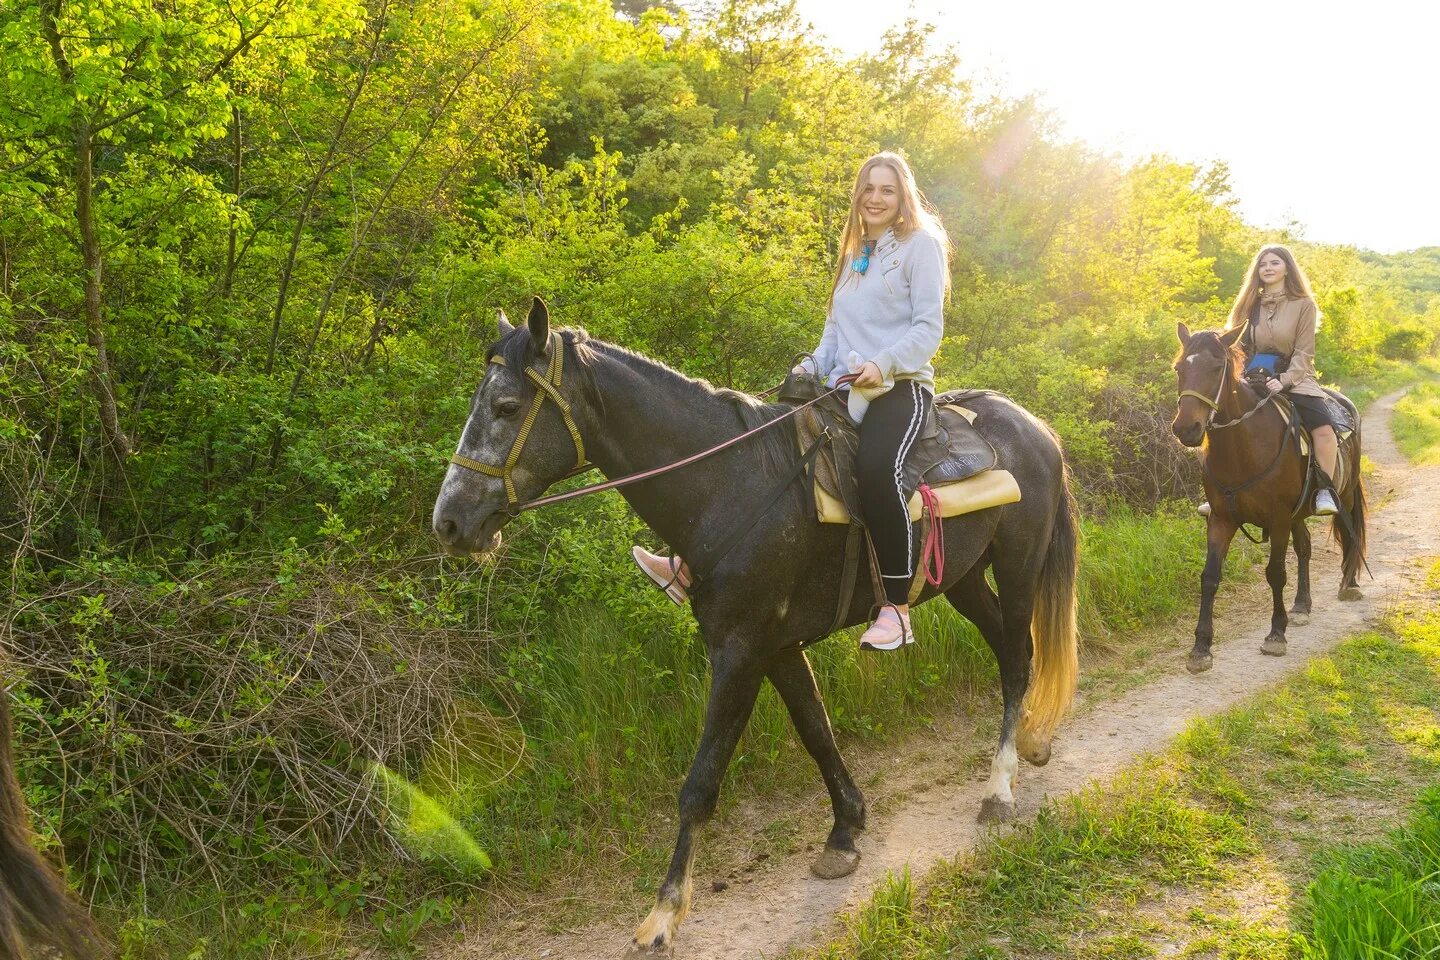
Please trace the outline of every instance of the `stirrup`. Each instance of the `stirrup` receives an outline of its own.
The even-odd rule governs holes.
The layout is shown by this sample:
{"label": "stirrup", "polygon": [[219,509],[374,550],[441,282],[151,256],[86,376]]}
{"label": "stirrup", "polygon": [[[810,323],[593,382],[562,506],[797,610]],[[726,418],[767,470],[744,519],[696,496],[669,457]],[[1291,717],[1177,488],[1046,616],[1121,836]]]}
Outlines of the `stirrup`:
{"label": "stirrup", "polygon": [[1319,516],[1332,516],[1338,514],[1339,508],[1330,490],[1322,489],[1316,493],[1314,515]]}
{"label": "stirrup", "polygon": [[1211,515],[1212,509],[1208,502],[1201,502],[1197,508],[1197,513],[1203,517],[1208,517]]}
{"label": "stirrup", "polygon": [[632,556],[638,566],[657,587],[664,591],[669,599],[678,606],[683,606],[688,600],[687,588],[690,584],[687,568],[678,556],[665,557],[650,553],[636,544],[632,549]]}
{"label": "stirrup", "polygon": [[[860,639],[861,650],[880,651],[888,651],[895,650],[915,642],[915,638],[911,629],[908,614],[901,614],[894,604],[887,603],[878,613],[875,621]],[[891,612],[893,619],[885,617],[886,610]]]}

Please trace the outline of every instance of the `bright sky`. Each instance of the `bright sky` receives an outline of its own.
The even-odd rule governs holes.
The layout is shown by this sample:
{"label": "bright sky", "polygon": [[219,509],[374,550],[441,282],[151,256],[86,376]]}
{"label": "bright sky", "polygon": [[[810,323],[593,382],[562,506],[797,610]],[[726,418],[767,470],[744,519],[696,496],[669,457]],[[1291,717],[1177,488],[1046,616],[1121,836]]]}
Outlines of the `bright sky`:
{"label": "bright sky", "polygon": [[1034,91],[1061,122],[1066,134],[1132,159],[1160,152],[1190,162],[1226,161],[1246,220],[1264,227],[1298,221],[1306,239],[1393,252],[1440,243],[1440,4],[1430,0],[1384,0],[1238,3],[1233,0],[1073,0],[1064,3],[1033,0],[870,2],[855,0],[798,0],[800,16],[832,45],[852,54],[875,49],[884,30],[910,16],[937,24],[936,40],[956,45],[964,71],[988,90],[1016,96]]}

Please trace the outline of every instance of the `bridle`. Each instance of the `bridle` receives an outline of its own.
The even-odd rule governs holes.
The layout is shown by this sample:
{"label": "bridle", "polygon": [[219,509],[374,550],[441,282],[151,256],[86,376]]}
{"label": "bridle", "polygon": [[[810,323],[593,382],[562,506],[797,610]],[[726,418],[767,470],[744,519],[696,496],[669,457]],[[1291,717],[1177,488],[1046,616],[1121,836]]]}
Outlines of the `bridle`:
{"label": "bridle", "polygon": [[[589,468],[585,455],[583,440],[568,403],[557,389],[562,383],[564,344],[557,330],[551,333],[549,340],[550,358],[548,369],[543,376],[535,367],[527,366],[523,372],[536,386],[536,392],[503,466],[498,467],[466,457],[457,452],[451,456],[450,462],[476,472],[503,480],[509,512],[517,512],[520,505],[513,483],[513,472],[529,434],[547,397],[555,403],[571,436],[576,452],[575,474]],[[509,366],[504,357],[497,353],[489,357],[489,365]]]}

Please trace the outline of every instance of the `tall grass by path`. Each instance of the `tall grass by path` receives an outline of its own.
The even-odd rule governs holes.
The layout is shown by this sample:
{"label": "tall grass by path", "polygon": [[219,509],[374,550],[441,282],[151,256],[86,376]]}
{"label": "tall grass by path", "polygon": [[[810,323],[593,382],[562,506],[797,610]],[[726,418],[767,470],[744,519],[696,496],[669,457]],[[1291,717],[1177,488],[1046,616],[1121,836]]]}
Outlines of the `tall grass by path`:
{"label": "tall grass by path", "polygon": [[[1248,958],[1416,958],[1440,956],[1440,790],[1426,786],[1440,784],[1440,611],[1432,610],[1396,624],[1393,632],[1361,634],[1310,665],[1303,674],[1242,707],[1193,725],[1172,749],[1121,774],[1110,784],[1052,804],[1035,821],[935,870],[921,886],[908,877],[894,879],[851,919],[846,937],[803,954],[808,959],[1060,956],[1087,958],[1173,955]],[[1402,831],[1385,836],[1391,823],[1409,819]]]}
{"label": "tall grass by path", "polygon": [[1396,403],[1392,420],[1392,431],[1397,444],[1406,457],[1419,466],[1440,464],[1440,384],[1428,383],[1417,386]]}

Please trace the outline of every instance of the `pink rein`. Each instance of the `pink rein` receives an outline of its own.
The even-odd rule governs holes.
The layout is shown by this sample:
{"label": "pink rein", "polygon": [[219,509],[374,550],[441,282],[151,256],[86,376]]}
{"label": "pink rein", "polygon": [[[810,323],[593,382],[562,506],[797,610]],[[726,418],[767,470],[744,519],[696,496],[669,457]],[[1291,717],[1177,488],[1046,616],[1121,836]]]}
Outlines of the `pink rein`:
{"label": "pink rein", "polygon": [[938,497],[928,484],[921,483],[918,488],[924,510],[929,513],[930,520],[922,548],[921,565],[927,583],[938,589],[942,584],[944,569],[944,538],[939,508]]}

